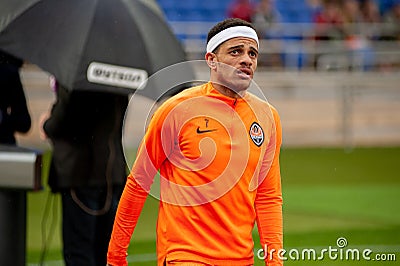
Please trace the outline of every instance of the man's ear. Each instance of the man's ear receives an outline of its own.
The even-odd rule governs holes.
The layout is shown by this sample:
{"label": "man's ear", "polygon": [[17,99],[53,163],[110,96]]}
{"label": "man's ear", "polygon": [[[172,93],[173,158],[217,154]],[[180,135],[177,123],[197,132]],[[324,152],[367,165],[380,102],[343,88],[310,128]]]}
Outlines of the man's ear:
{"label": "man's ear", "polygon": [[210,68],[211,69],[215,69],[216,67],[216,56],[215,54],[211,52],[207,52],[205,56],[205,61],[206,59],[207,64]]}

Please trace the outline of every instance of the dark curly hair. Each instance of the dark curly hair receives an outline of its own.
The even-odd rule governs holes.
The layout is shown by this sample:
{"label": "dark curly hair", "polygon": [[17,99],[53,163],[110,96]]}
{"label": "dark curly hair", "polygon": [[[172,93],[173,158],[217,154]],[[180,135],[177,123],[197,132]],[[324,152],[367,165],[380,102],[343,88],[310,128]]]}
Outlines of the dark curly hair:
{"label": "dark curly hair", "polygon": [[[241,19],[237,18],[228,18],[218,23],[209,30],[207,38],[207,44],[210,40],[210,39],[220,32],[228,28],[238,26],[246,26],[251,28],[255,30],[254,26],[250,23]],[[217,47],[215,50],[216,50],[219,48]]]}

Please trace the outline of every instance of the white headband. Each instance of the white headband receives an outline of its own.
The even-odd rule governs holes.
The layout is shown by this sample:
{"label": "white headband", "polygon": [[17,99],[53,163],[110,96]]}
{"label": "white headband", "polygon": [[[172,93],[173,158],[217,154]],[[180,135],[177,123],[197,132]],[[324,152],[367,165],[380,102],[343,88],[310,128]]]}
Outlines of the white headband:
{"label": "white headband", "polygon": [[206,52],[211,52],[215,50],[220,44],[232,38],[239,37],[245,37],[253,39],[257,42],[257,49],[259,45],[259,42],[257,34],[251,27],[245,26],[233,26],[235,27],[230,27],[224,30],[223,30],[211,38],[207,44]]}

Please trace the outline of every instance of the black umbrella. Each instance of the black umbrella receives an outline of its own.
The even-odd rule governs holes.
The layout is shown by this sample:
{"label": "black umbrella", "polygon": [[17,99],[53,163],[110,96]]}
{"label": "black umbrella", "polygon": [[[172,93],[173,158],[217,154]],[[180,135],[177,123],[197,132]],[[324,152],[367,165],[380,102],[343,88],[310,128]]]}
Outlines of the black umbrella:
{"label": "black umbrella", "polygon": [[[185,54],[181,45],[162,17],[142,2],[137,0],[26,0],[22,1],[10,0],[0,0],[0,48],[12,54],[39,66],[56,77],[60,84],[70,89],[109,91],[120,93],[126,93],[139,88],[150,75],[165,67],[185,60]],[[145,96],[156,99],[167,90],[172,88],[164,88],[156,88],[147,86],[138,92]],[[188,80],[192,80],[194,76],[193,69],[183,69],[181,75],[186,75]]]}

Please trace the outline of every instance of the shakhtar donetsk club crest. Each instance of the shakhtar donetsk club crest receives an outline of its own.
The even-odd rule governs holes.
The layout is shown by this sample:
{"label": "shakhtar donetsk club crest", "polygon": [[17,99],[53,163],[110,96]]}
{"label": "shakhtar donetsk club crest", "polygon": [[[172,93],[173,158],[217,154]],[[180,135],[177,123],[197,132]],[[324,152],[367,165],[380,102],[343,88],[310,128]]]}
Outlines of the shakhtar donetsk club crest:
{"label": "shakhtar donetsk club crest", "polygon": [[260,125],[256,122],[253,122],[251,126],[250,127],[249,133],[252,140],[258,147],[261,146],[264,141],[264,134],[263,130]]}

